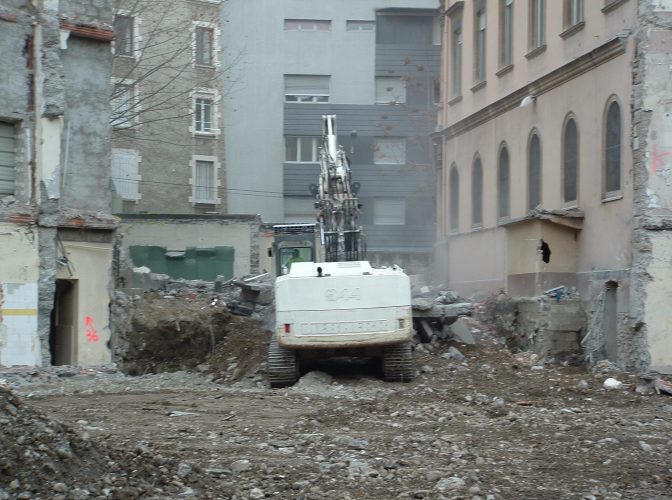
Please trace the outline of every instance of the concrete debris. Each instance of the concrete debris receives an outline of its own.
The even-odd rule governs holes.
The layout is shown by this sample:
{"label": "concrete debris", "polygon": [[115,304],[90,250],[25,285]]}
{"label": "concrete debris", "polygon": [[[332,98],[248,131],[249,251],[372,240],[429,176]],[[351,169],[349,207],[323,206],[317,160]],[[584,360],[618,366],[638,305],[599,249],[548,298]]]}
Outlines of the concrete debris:
{"label": "concrete debris", "polygon": [[447,352],[442,355],[442,358],[449,360],[454,360],[458,362],[463,362],[466,358],[458,349],[452,346],[451,346]]}
{"label": "concrete debris", "polygon": [[615,390],[620,389],[623,387],[623,383],[620,381],[614,378],[607,378],[603,383],[603,387],[608,390]]}
{"label": "concrete debris", "polygon": [[454,323],[450,325],[450,331],[454,339],[464,344],[473,345],[476,343],[470,329],[462,319],[458,318]]}

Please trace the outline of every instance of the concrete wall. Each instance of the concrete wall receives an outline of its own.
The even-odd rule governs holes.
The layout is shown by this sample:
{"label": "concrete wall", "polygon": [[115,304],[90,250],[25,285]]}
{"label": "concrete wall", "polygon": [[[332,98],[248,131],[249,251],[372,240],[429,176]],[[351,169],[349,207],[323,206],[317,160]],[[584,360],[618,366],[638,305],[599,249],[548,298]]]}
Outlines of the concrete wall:
{"label": "concrete wall", "polygon": [[632,320],[630,326],[632,334],[619,347],[628,366],[637,369],[653,369],[672,374],[672,327],[667,309],[667,300],[672,294],[670,263],[672,254],[672,180],[670,176],[672,161],[672,122],[669,115],[670,82],[668,69],[672,63],[669,46],[672,35],[672,5],[668,1],[640,0],[638,4],[639,28],[636,39],[637,44],[634,69],[633,110],[634,186],[636,228],[633,240],[633,266],[632,275],[633,297],[630,306]]}
{"label": "concrete wall", "polygon": [[[71,272],[63,266],[59,266],[56,278],[75,281],[75,303],[72,336],[72,364],[81,365],[99,365],[111,362],[111,356],[108,344],[110,337],[109,312],[109,291],[107,285],[111,274],[112,244],[97,242],[79,242],[65,241],[63,244],[66,258],[71,262]],[[95,279],[95,277],[107,277],[107,279]]]}
{"label": "concrete wall", "polygon": [[39,261],[37,243],[37,230],[33,228],[4,223],[0,223],[0,245],[4,264],[0,266],[0,365],[6,366],[17,365],[34,365],[41,363],[40,343],[37,332]]}
{"label": "concrete wall", "polygon": [[130,246],[160,246],[170,250],[182,251],[188,247],[209,248],[224,246],[234,248],[234,276],[238,277],[258,272],[260,268],[260,219],[255,216],[187,216],[125,215],[122,220],[119,230],[122,267],[136,267],[130,260],[129,251]]}
{"label": "concrete wall", "polygon": [[[13,123],[16,132],[14,158],[16,176],[13,193],[0,196],[1,254],[0,279],[6,316],[1,342],[0,364],[51,364],[54,354],[51,344],[57,284],[57,267],[63,253],[59,235],[68,228],[76,228],[79,239],[88,240],[93,232],[105,232],[110,242],[115,223],[109,212],[109,85],[111,69],[110,42],[113,38],[111,2],[106,0],[59,0],[39,3],[17,1],[5,2],[0,6],[0,54],[4,62],[0,78],[0,121]],[[111,260],[109,254],[91,266],[82,263],[78,279],[87,295],[87,309],[96,311],[106,326],[104,314],[108,307],[110,276],[105,270]],[[83,355],[82,362],[96,363],[105,361],[107,346],[103,340],[96,355]],[[90,293],[89,288],[102,291],[97,294]]]}

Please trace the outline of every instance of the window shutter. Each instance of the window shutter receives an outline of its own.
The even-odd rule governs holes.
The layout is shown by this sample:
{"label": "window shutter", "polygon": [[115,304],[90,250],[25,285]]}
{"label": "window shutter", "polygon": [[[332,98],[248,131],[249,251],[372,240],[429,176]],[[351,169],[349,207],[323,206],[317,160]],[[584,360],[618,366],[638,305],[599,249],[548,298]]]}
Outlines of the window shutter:
{"label": "window shutter", "polygon": [[398,77],[378,77],[376,80],[376,103],[406,103],[406,86],[405,81]]}
{"label": "window shutter", "polygon": [[325,95],[329,94],[329,76],[313,75],[285,75],[285,94]]}
{"label": "window shutter", "polygon": [[138,158],[136,153],[132,151],[118,151],[113,151],[112,160],[112,175],[115,188],[122,199],[131,200],[135,200],[139,199],[138,184]]}
{"label": "window shutter", "polygon": [[15,172],[15,153],[16,149],[15,128],[12,124],[6,123],[0,123],[0,194],[14,194]]}

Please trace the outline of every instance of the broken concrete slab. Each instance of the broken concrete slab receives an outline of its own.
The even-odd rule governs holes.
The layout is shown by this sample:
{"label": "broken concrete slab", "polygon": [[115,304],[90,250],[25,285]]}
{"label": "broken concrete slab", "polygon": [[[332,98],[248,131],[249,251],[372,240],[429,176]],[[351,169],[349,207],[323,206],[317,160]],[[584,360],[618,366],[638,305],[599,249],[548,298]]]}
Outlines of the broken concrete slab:
{"label": "broken concrete slab", "polygon": [[455,339],[456,340],[462,343],[470,345],[474,345],[476,343],[470,329],[462,319],[458,318],[453,324],[449,326],[450,332]]}
{"label": "broken concrete slab", "polygon": [[470,303],[442,304],[434,304],[428,309],[416,307],[415,305],[416,299],[413,302],[413,313],[414,317],[420,317],[442,319],[456,318],[460,316],[467,316],[471,315],[474,306]]}

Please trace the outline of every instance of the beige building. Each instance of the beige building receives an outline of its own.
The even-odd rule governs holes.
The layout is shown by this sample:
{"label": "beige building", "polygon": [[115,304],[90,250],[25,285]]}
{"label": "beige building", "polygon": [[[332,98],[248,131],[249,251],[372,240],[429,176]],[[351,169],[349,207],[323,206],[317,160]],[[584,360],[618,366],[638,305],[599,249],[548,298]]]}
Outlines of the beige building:
{"label": "beige building", "polygon": [[590,319],[585,344],[589,355],[609,358],[633,369],[672,369],[672,323],[664,317],[662,303],[671,292],[669,258],[672,253],[669,224],[672,132],[665,110],[669,92],[671,2],[648,0],[443,0],[442,101],[435,143],[441,153],[437,186],[438,231],[435,258],[438,276],[461,294],[505,291],[513,296],[537,295],[557,286],[576,287],[586,304]]}

